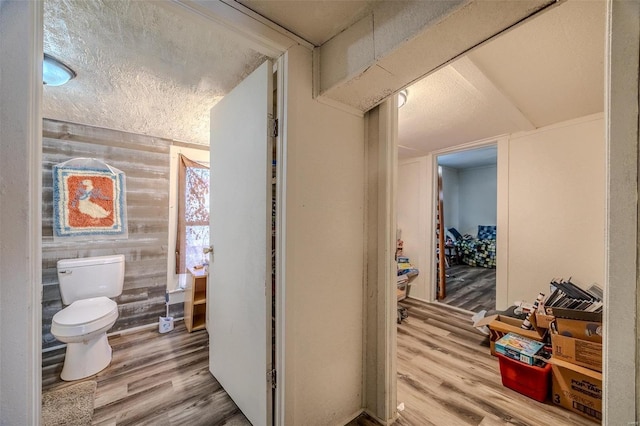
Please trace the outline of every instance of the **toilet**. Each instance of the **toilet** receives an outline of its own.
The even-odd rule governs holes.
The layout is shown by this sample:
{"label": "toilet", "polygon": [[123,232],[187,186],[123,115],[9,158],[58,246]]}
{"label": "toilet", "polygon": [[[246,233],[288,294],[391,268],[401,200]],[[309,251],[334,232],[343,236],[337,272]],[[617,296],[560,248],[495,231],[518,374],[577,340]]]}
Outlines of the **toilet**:
{"label": "toilet", "polygon": [[59,260],[56,265],[63,305],[69,305],[55,314],[52,321],[51,332],[56,339],[67,344],[65,359],[61,375],[61,380],[72,381],[91,376],[106,368],[111,363],[112,351],[105,334],[115,323],[118,317],[117,303],[109,298],[118,297],[122,293],[124,278],[124,255],[106,256]]}

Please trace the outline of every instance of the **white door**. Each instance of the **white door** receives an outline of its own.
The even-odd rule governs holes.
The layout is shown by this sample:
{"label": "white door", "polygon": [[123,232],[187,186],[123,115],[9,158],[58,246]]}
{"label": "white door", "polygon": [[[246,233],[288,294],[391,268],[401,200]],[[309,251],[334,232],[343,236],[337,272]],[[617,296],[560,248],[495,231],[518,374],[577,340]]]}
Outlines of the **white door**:
{"label": "white door", "polygon": [[210,239],[213,249],[210,265],[208,308],[210,341],[210,371],[254,426],[272,424],[272,392],[268,374],[272,369],[271,320],[272,293],[271,274],[271,201],[272,140],[268,131],[273,108],[272,101],[273,73],[271,61],[267,61],[211,109],[211,161]]}

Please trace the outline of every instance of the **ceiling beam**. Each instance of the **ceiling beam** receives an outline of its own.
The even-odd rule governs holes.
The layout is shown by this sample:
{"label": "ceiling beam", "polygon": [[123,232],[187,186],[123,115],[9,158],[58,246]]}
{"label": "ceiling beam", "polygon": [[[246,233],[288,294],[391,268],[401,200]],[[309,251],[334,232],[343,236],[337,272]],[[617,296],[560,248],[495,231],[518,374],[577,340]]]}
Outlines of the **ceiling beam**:
{"label": "ceiling beam", "polygon": [[320,60],[314,62],[316,80],[314,87],[318,98],[328,98],[364,112],[375,106],[392,94],[409,85],[473,49],[500,33],[514,26],[551,5],[556,4],[556,0],[496,1],[472,0],[457,0],[444,2],[379,2],[369,14],[318,48],[316,55]]}
{"label": "ceiling beam", "polygon": [[482,102],[493,107],[497,106],[501,110],[495,112],[511,121],[520,131],[527,131],[534,130],[536,127],[508,97],[484,74],[468,56],[464,56],[451,64],[450,67],[465,81],[466,81]]}

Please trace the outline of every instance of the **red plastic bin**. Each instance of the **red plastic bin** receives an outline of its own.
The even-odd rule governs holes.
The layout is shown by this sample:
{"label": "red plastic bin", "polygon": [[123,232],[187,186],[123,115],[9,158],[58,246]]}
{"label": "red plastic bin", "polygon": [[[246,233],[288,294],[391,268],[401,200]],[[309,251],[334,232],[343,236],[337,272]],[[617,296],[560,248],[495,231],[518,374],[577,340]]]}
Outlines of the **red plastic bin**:
{"label": "red plastic bin", "polygon": [[503,385],[535,400],[543,403],[547,398],[550,389],[551,369],[551,364],[547,363],[545,367],[531,366],[516,360],[511,359],[501,354],[495,354],[498,356],[502,381]]}

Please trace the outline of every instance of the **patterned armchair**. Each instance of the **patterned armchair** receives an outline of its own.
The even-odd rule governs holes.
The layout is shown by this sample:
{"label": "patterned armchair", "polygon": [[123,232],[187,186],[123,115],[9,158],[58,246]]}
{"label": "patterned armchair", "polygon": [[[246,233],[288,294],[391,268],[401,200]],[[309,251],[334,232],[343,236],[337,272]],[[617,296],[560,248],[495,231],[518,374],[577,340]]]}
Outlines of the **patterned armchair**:
{"label": "patterned armchair", "polygon": [[477,238],[466,236],[459,240],[455,243],[458,249],[462,262],[471,266],[476,266],[488,268],[496,268],[496,226],[479,225],[478,228]]}

